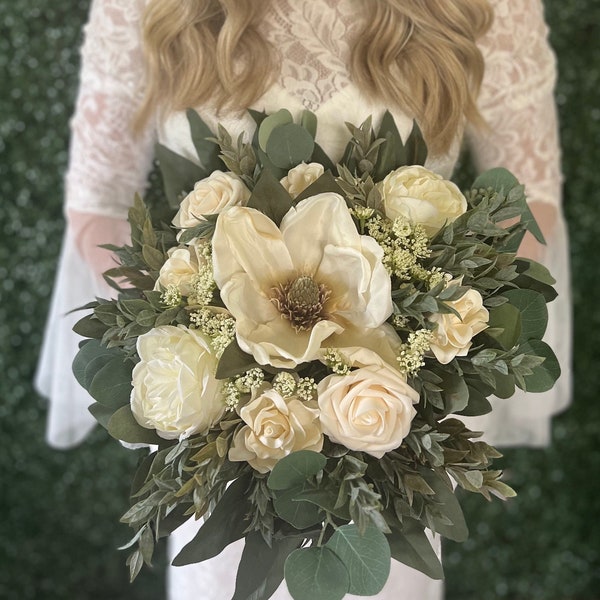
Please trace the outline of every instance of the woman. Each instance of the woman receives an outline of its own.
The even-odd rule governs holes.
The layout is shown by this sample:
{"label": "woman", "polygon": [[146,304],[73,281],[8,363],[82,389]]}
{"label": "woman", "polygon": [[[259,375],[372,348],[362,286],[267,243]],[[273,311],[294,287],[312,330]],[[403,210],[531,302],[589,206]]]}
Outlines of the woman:
{"label": "woman", "polygon": [[[527,239],[521,252],[546,262],[558,279],[560,298],[551,305],[549,340],[568,369],[568,278],[565,229],[560,207],[560,174],[555,110],[552,95],[555,73],[554,58],[547,44],[541,0],[448,0],[442,4],[418,0],[262,0],[99,0],[93,2],[83,53],[81,88],[74,120],[66,199],[69,224],[37,385],[53,399],[48,430],[50,443],[64,447],[79,442],[95,422],[86,412],[87,397],[65,373],[78,342],[62,315],[69,309],[86,303],[92,294],[105,295],[99,273],[111,266],[112,256],[96,245],[107,243],[123,244],[127,239],[126,213],[135,191],[143,191],[156,139],[181,155],[194,157],[184,109],[193,106],[213,129],[221,121],[232,134],[252,130],[252,121],[242,110],[251,107],[269,112],[285,107],[296,114],[306,107],[317,114],[319,121],[317,140],[331,157],[338,158],[349,137],[343,121],[359,124],[371,114],[376,125],[387,107],[392,111],[402,135],[407,136],[414,117],[419,121],[431,151],[427,166],[447,177],[453,171],[463,134],[470,142],[478,169],[504,165],[527,185],[531,205],[550,244],[544,248]],[[569,402],[569,378],[565,373],[552,393],[497,402],[495,412],[469,426],[482,427],[493,444],[548,444],[550,416]],[[221,557],[210,564],[174,569],[170,579],[172,598],[202,597],[229,598],[233,587],[232,557]],[[419,598],[438,598],[442,585],[397,564],[381,598]],[[181,546],[188,530],[176,538],[173,546]],[[281,589],[275,598],[289,598]]]}

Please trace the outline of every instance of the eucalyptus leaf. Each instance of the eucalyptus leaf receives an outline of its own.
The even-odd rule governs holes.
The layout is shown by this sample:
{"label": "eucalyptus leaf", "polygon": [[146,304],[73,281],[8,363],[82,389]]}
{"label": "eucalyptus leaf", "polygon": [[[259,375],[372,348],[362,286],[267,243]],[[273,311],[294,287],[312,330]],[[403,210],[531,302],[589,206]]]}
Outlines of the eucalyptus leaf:
{"label": "eucalyptus leaf", "polygon": [[434,472],[424,467],[420,467],[419,472],[436,494],[435,499],[443,516],[451,522],[448,524],[444,519],[436,518],[428,524],[434,531],[456,542],[464,542],[468,537],[468,530],[460,504],[452,489]]}
{"label": "eucalyptus leaf", "polygon": [[267,600],[277,589],[283,580],[285,562],[290,553],[297,549],[302,540],[296,537],[279,539],[273,538],[270,547],[265,541],[262,535],[255,530],[246,536],[244,549],[240,561],[237,573],[235,590],[232,600]]}
{"label": "eucalyptus leaf", "polygon": [[98,402],[114,410],[129,403],[131,394],[132,384],[132,374],[133,364],[129,361],[125,362],[123,357],[113,359],[107,363],[95,374],[90,385],[89,392],[92,397]]}
{"label": "eucalyptus leaf", "polygon": [[[314,140],[308,131],[301,126],[293,123],[289,123],[275,128],[270,133],[266,146],[266,154],[275,166],[285,169],[290,169],[303,162],[308,162],[313,154],[314,146]],[[266,120],[261,127],[261,130],[265,126]]]}
{"label": "eucalyptus leaf", "polygon": [[330,549],[323,547],[312,547],[296,550],[289,555],[285,563],[284,572],[288,590],[294,600],[341,600],[348,591],[350,583],[350,577],[346,568],[340,560]]}
{"label": "eucalyptus leaf", "polygon": [[107,406],[98,402],[95,402],[88,407],[89,411],[96,420],[104,429],[108,429],[108,424],[111,418],[115,411],[114,409]]}
{"label": "eucalyptus leaf", "polygon": [[486,414],[492,411],[492,405],[484,394],[471,386],[469,386],[469,400],[467,406],[463,410],[456,413],[456,414],[464,416],[478,416]]}
{"label": "eucalyptus leaf", "polygon": [[275,511],[279,517],[299,530],[305,529],[319,523],[323,520],[324,515],[320,507],[311,502],[300,499],[301,495],[306,489],[304,485],[277,491],[273,503]]}
{"label": "eucalyptus leaf", "polygon": [[533,290],[516,289],[504,292],[503,295],[509,300],[510,304],[517,308],[520,314],[521,324],[521,334],[518,340],[522,342],[532,339],[542,339],[546,330],[548,319],[548,313],[544,297],[539,293]]}
{"label": "eucalyptus leaf", "polygon": [[425,532],[424,527],[415,520],[405,517],[402,521],[402,530],[399,531],[395,529],[387,536],[392,558],[423,573],[429,577],[438,580],[443,579],[444,575],[442,565]]}
{"label": "eucalyptus leaf", "polygon": [[151,444],[163,444],[165,440],[159,437],[154,430],[145,428],[138,424],[131,411],[130,405],[126,405],[117,410],[111,418],[108,424],[108,433],[117,439],[128,443]]}
{"label": "eucalyptus leaf", "polygon": [[360,595],[374,595],[380,592],[384,586],[389,575],[391,564],[391,558],[390,547],[385,535],[374,526],[368,527],[362,535],[355,524],[348,524],[338,528],[328,542],[325,547],[333,551],[346,567],[350,577],[349,593]]}
{"label": "eucalyptus leaf", "polygon": [[301,450],[292,453],[278,461],[272,471],[267,481],[268,487],[273,490],[283,490],[292,488],[303,484],[308,478],[317,474],[325,467],[327,460],[322,454],[307,450]]}
{"label": "eucalyptus leaf", "polygon": [[109,349],[102,345],[99,340],[90,340],[84,342],[81,346],[73,362],[73,372],[80,385],[86,389],[90,386],[93,378],[98,371],[107,363],[114,358],[123,358],[122,351],[115,349]]}
{"label": "eucalyptus leaf", "polygon": [[108,327],[107,325],[103,323],[93,315],[88,315],[77,321],[73,327],[73,331],[80,336],[88,338],[101,339]]}
{"label": "eucalyptus leaf", "polygon": [[284,125],[293,123],[293,118],[290,112],[286,109],[280,109],[280,110],[270,115],[263,118],[259,124],[258,131],[258,143],[261,150],[266,153],[267,151],[267,144],[272,133],[275,128]]}
{"label": "eucalyptus leaf", "polygon": [[510,350],[518,343],[521,337],[522,328],[521,319],[522,316],[518,308],[509,303],[506,303],[490,309],[488,325],[490,330],[485,333],[494,339],[505,350]]}
{"label": "eucalyptus leaf", "polygon": [[497,167],[487,171],[478,176],[472,186],[473,189],[486,189],[490,188],[495,191],[507,195],[514,187],[519,185],[519,182],[515,176],[506,169],[501,167]]}
{"label": "eucalyptus leaf", "polygon": [[550,390],[560,376],[561,370],[559,363],[553,351],[545,342],[538,340],[530,340],[520,347],[520,352],[540,356],[545,359],[543,363],[533,369],[533,373],[524,377],[527,392],[544,392]]}
{"label": "eucalyptus leaf", "polygon": [[196,535],[179,553],[172,562],[175,567],[200,562],[217,556],[227,546],[233,542],[244,537],[244,533],[249,524],[247,514],[253,509],[247,495],[251,476],[247,475],[236,480],[229,486],[211,514],[206,520]]}
{"label": "eucalyptus leaf", "polygon": [[318,123],[316,115],[312,111],[308,110],[303,110],[301,117],[301,124],[310,134],[314,141],[316,136]]}

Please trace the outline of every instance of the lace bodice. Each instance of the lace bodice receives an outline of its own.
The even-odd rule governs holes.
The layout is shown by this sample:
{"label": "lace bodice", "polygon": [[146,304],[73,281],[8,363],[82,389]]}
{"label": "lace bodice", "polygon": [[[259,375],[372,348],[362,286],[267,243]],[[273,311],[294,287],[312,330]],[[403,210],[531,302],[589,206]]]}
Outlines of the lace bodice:
{"label": "lace bodice", "polygon": [[[131,133],[130,123],[139,106],[144,85],[140,41],[140,17],[146,0],[95,0],[86,30],[80,91],[72,127],[71,161],[67,176],[67,207],[72,210],[120,218],[125,216],[135,192],[143,190],[152,159],[155,139],[189,157],[194,156],[185,115],[176,113],[163,123],[152,122],[138,138]],[[552,94],[555,77],[555,60],[548,43],[540,0],[492,0],[497,15],[493,27],[480,44],[486,58],[486,73],[480,97],[480,108],[491,129],[467,131],[479,169],[502,165],[512,170],[527,186],[531,199],[558,204],[560,192],[560,177],[555,108]],[[276,81],[254,108],[270,111],[285,107],[294,113],[308,107],[320,118],[317,140],[333,158],[339,156],[349,137],[343,121],[359,124],[371,113],[376,123],[387,107],[366,99],[350,79],[347,67],[351,44],[359,28],[357,0],[275,0],[262,24],[263,33],[279,53],[280,67]],[[197,107],[205,121],[214,128],[221,121],[233,134],[254,129],[250,119],[223,115],[218,118],[210,107]],[[452,171],[460,148],[458,142],[449,154],[430,161],[429,167],[448,177]],[[394,113],[401,133],[406,136],[413,121],[409,114]]]}

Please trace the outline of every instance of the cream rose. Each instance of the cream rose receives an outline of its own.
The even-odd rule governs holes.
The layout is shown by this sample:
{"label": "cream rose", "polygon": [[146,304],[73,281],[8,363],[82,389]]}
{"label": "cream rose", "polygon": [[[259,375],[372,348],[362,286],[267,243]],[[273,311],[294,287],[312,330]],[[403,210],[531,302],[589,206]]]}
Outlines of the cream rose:
{"label": "cream rose", "polygon": [[284,399],[276,390],[265,386],[256,393],[254,399],[240,409],[240,416],[246,424],[235,435],[229,453],[229,460],[234,461],[247,461],[253,468],[262,473],[270,471],[280,459],[295,451],[304,450],[321,451],[323,444],[323,437],[316,408],[311,408],[304,402],[294,397]]}
{"label": "cream rose", "polygon": [[324,167],[318,163],[301,163],[289,171],[287,176],[281,179],[281,184],[292,197],[295,198],[324,174]]}
{"label": "cream rose", "polygon": [[156,429],[158,435],[166,439],[185,438],[193,434],[205,432],[217,422],[223,414],[225,405],[221,393],[221,383],[214,377],[218,361],[208,339],[198,332],[184,327],[162,326],[154,329],[138,338],[137,351],[141,360],[133,369],[133,389],[131,395],[131,408],[136,421],[144,427]]}
{"label": "cream rose", "polygon": [[381,458],[385,453],[398,447],[409,433],[412,421],[416,414],[414,406],[419,400],[419,394],[408,385],[402,375],[392,367],[379,361],[379,364],[362,367],[345,375],[331,375],[323,379],[318,386],[318,404],[321,412],[320,417],[323,431],[332,441],[343,445],[352,450],[363,451],[377,458]]}
{"label": "cream rose", "polygon": [[184,296],[189,296],[192,292],[192,286],[194,280],[200,272],[200,268],[206,266],[206,260],[202,255],[197,245],[193,244],[183,248],[173,248],[169,250],[167,260],[161,268],[154,289],[159,290],[174,284]]}
{"label": "cream rose", "polygon": [[455,356],[466,356],[472,344],[472,338],[488,327],[489,315],[488,311],[483,305],[483,300],[478,291],[471,289],[458,299],[446,303],[460,314],[460,318],[452,313],[435,313],[429,316],[429,320],[437,325],[433,332],[433,338],[431,342],[431,349],[438,361],[443,364],[448,364]]}
{"label": "cream rose", "polygon": [[258,211],[243,207],[232,208],[220,214],[213,238],[213,257],[214,277],[226,307],[236,319],[236,337],[241,348],[254,356],[258,363],[288,368],[316,359],[322,346],[343,345],[344,335],[359,331],[365,336],[379,335],[378,330],[392,312],[390,277],[382,263],[383,251],[373,238],[359,235],[343,198],[336,194],[326,192],[301,201],[285,215],[279,228],[266,216]]}
{"label": "cream rose", "polygon": [[456,185],[437,174],[421,166],[408,166],[397,169],[386,176],[383,181],[377,185],[383,199],[386,216],[392,220],[400,216],[408,217],[413,223],[422,225],[430,237],[440,230],[445,224],[453,221],[467,211],[467,201]]}
{"label": "cream rose", "polygon": [[182,202],[178,211],[173,220],[173,225],[179,228],[188,228],[196,226],[203,219],[203,215],[210,214],[216,214],[231,206],[245,205],[250,196],[250,192],[241,180],[235,174],[228,172],[223,172],[216,170],[208,177],[197,182],[194,186],[194,190],[187,195]]}

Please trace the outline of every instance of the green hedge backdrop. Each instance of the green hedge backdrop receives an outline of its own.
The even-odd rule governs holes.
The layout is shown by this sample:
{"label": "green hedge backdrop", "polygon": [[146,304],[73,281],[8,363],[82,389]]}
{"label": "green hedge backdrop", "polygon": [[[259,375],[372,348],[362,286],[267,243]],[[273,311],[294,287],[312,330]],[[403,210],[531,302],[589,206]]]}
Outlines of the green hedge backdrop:
{"label": "green hedge backdrop", "polygon": [[[153,570],[144,572],[132,587],[128,584],[123,554],[115,549],[128,539],[128,530],[117,521],[126,504],[128,476],[137,458],[97,431],[79,448],[63,452],[50,449],[44,443],[45,404],[31,388],[62,232],[62,179],[67,161],[68,125],[76,91],[81,32],[90,1],[0,0],[0,461],[0,598],[11,600],[158,600],[164,598],[164,548]],[[514,449],[506,452],[504,463],[510,466],[509,480],[519,491],[518,498],[505,504],[468,497],[466,504],[472,538],[463,545],[446,545],[447,599],[591,600],[600,598],[600,428],[598,323],[600,290],[596,256],[600,246],[600,222],[598,218],[600,115],[600,3],[596,0],[546,0],[547,15],[560,65],[560,81],[557,92],[564,148],[565,208],[571,232],[575,322],[575,404],[554,422],[554,444],[546,450]]]}

